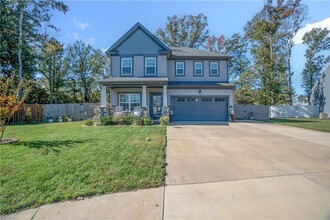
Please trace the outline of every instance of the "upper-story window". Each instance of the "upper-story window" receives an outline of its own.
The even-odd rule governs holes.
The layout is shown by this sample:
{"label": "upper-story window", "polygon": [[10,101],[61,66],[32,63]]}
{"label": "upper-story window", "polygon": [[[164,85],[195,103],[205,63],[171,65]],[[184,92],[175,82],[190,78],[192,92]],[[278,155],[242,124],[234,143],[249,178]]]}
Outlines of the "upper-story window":
{"label": "upper-story window", "polygon": [[121,70],[122,76],[131,76],[132,74],[132,58],[121,58]]}
{"label": "upper-story window", "polygon": [[156,58],[154,57],[146,57],[145,60],[145,75],[151,76],[155,76],[156,74]]}
{"label": "upper-story window", "polygon": [[219,63],[217,62],[210,62],[210,76],[218,76],[219,74]]}
{"label": "upper-story window", "polygon": [[194,62],[194,75],[197,76],[203,76],[203,62]]}
{"label": "upper-story window", "polygon": [[185,66],[184,67],[184,62],[180,61],[181,62],[176,62],[176,68],[175,75],[178,76],[184,76],[185,74],[184,70]]}

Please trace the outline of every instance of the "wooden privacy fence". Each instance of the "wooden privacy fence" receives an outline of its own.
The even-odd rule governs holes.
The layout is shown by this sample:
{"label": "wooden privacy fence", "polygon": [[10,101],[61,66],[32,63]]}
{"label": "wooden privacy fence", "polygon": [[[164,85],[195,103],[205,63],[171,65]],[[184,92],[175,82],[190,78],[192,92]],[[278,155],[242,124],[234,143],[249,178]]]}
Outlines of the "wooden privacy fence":
{"label": "wooden privacy fence", "polygon": [[73,120],[74,121],[83,120],[94,117],[94,107],[95,107],[100,104],[98,103],[78,103],[74,104],[44,104],[44,121],[46,121],[47,117],[51,117],[55,119],[56,120],[58,116],[68,116],[68,115],[72,116]]}
{"label": "wooden privacy fence", "polygon": [[43,121],[44,117],[44,108],[42,104],[22,104],[19,108],[18,110],[13,116],[10,121],[10,124],[15,124],[24,123],[24,117],[28,109],[30,108],[32,115],[32,122],[34,123],[38,123]]}

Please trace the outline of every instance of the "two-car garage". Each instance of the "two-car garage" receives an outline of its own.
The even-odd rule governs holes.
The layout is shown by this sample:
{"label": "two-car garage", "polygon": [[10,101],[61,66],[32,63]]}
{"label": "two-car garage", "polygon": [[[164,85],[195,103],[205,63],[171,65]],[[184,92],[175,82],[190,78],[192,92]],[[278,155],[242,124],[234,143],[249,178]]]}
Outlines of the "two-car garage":
{"label": "two-car garage", "polygon": [[171,96],[171,109],[173,112],[173,121],[228,121],[229,115],[228,97],[220,96]]}

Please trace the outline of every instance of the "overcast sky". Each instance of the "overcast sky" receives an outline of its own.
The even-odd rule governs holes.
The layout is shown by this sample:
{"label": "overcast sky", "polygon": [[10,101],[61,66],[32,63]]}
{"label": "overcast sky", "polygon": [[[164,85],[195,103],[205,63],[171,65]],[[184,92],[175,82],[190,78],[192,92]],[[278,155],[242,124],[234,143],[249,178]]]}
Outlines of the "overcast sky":
{"label": "overcast sky", "polygon": [[[59,13],[55,13],[52,22],[61,30],[57,37],[66,44],[72,43],[76,40],[82,40],[96,48],[104,50],[108,48],[136,23],[139,22],[145,26],[150,32],[155,33],[157,28],[165,26],[167,16],[178,15],[204,13],[208,18],[210,35],[218,36],[222,34],[228,37],[237,32],[243,32],[243,27],[256,13],[262,9],[264,1],[180,1],[110,1],[106,0],[98,1],[85,1],[63,1],[69,6],[70,10],[66,15]],[[326,27],[330,30],[330,1],[326,0],[322,1],[301,1],[309,7],[308,14],[309,18],[304,23],[303,27],[298,33],[294,40],[296,44],[294,47],[292,57],[292,66],[295,73],[293,77],[293,84],[298,94],[302,94],[300,74],[304,66],[304,52],[306,48],[302,44],[302,36],[314,27]]]}

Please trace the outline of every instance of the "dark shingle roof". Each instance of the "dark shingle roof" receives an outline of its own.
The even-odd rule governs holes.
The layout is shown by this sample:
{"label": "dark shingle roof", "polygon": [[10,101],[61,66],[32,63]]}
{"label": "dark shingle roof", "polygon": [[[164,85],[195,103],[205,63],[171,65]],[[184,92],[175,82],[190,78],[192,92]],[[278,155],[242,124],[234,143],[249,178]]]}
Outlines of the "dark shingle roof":
{"label": "dark shingle roof", "polygon": [[184,47],[173,47],[171,48],[170,48],[172,52],[172,56],[173,58],[180,57],[209,57],[227,59],[231,58],[232,57],[224,54],[221,54],[217,52],[213,52],[196,49],[192,48]]}

